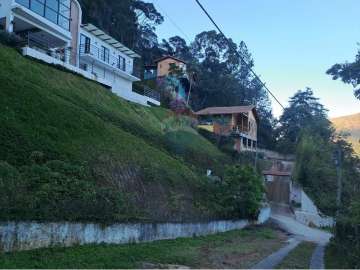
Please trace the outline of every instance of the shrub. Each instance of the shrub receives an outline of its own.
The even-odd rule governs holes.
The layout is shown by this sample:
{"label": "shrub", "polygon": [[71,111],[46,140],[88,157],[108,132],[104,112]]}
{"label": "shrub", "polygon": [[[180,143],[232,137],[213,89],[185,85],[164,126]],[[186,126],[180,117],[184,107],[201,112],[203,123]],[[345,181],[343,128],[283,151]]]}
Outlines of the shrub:
{"label": "shrub", "polygon": [[98,185],[86,172],[83,167],[70,164],[60,161],[52,161],[42,165],[36,164],[29,166],[24,166],[18,170],[4,162],[0,163],[0,219],[31,220],[42,220],[53,221],[57,220],[78,221],[96,221],[100,222],[115,221],[124,216],[122,205],[123,205],[121,194],[117,191],[113,191],[110,187]]}
{"label": "shrub", "polygon": [[265,191],[262,178],[256,173],[252,167],[235,165],[236,166],[230,166],[226,168],[225,175],[222,181],[210,181],[205,185],[203,190],[208,196],[208,201],[209,205],[208,208],[213,208],[220,218],[243,218],[256,219],[258,215],[262,202],[264,191]]}
{"label": "shrub", "polygon": [[6,32],[5,30],[0,30],[0,43],[12,47],[20,48],[23,44],[24,46],[24,39],[23,39],[15,34]]}

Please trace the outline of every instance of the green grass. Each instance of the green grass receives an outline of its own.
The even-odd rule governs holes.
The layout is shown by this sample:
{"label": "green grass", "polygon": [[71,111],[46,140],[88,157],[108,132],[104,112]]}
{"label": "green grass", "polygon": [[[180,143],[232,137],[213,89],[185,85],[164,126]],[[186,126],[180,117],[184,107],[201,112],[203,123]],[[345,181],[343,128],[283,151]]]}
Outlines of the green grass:
{"label": "green grass", "polygon": [[282,262],[277,268],[280,269],[309,269],[312,255],[316,247],[316,244],[309,242],[302,242],[301,244],[289,253],[289,254]]}
{"label": "green grass", "polygon": [[275,250],[282,246],[284,237],[280,232],[267,228],[251,228],[239,231],[233,231],[210,236],[159,241],[151,243],[120,245],[95,245],[81,246],[69,248],[55,248],[4,254],[0,254],[0,268],[100,268],[140,268],[143,263],[160,264],[175,264],[188,266],[198,268],[219,268],[222,264],[223,268],[245,268],[250,267]]}
{"label": "green grass", "polygon": [[[47,160],[60,160],[75,164],[84,164],[94,178],[102,185],[111,186],[129,198],[129,203],[140,212],[139,218],[154,220],[189,219],[200,215],[194,200],[197,188],[203,181],[202,175],[207,168],[221,168],[232,161],[208,141],[201,137],[190,126],[173,124],[173,115],[163,108],[148,108],[130,103],[118,97],[105,88],[96,83],[70,73],[23,57],[13,49],[0,45],[0,80],[1,84],[0,99],[0,161],[5,161],[14,166],[19,167],[30,164],[30,154],[35,151],[43,152]],[[183,130],[182,140],[174,139],[171,132],[177,132]],[[173,150],[175,144],[185,151]],[[177,198],[174,203],[173,197]]]}

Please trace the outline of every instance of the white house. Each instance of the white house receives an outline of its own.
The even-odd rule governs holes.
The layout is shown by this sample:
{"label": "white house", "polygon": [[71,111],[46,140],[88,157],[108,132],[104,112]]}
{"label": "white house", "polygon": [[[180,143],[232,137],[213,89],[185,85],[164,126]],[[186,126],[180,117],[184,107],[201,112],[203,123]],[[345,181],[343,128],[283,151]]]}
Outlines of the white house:
{"label": "white house", "polygon": [[23,49],[23,54],[52,64],[61,65],[66,68],[98,82],[109,88],[118,95],[128,100],[144,105],[152,104],[160,105],[160,101],[148,92],[139,94],[132,91],[132,83],[139,80],[133,73],[133,67],[134,59],[141,57],[96,27],[90,24],[82,25],[82,11],[78,0],[0,0],[0,27],[11,33],[15,33],[26,40],[26,45]]}

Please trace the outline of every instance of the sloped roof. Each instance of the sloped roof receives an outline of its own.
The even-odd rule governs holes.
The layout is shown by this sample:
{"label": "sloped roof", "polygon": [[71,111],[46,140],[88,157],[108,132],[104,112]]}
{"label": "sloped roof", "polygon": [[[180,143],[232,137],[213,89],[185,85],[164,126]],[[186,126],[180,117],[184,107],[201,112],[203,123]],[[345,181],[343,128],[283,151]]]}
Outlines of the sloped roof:
{"label": "sloped roof", "polygon": [[249,106],[242,106],[222,107],[209,107],[201,110],[195,113],[195,115],[223,115],[230,114],[247,113],[251,111],[253,112],[257,120],[258,121],[259,121],[257,113],[255,106],[251,105]]}
{"label": "sloped roof", "polygon": [[282,171],[271,169],[272,170],[263,171],[263,175],[281,176],[290,176],[293,174],[290,172]]}
{"label": "sloped roof", "polygon": [[92,34],[101,40],[105,42],[121,52],[133,58],[140,58],[141,56],[125,46],[121,43],[101,30],[95,26],[91,24],[83,24],[81,27],[86,31]]}
{"label": "sloped roof", "polygon": [[155,60],[154,63],[157,63],[169,58],[182,63],[187,64],[186,62],[178,58],[168,55],[169,56],[164,56],[160,58]]}

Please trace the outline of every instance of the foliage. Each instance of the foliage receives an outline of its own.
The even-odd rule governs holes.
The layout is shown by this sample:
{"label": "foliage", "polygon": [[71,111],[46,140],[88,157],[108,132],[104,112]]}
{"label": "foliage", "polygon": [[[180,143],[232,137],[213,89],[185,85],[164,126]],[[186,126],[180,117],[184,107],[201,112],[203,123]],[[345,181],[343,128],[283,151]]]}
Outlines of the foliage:
{"label": "foliage", "polygon": [[[71,164],[82,164],[88,174],[88,181],[98,184],[102,187],[112,189],[124,199],[123,220],[135,218],[160,221],[208,218],[195,205],[195,199],[201,202],[205,198],[198,195],[198,186],[205,181],[201,177],[209,167],[214,170],[227,162],[228,158],[220,151],[199,135],[192,127],[193,123],[189,120],[179,120],[183,123],[177,127],[168,124],[175,121],[173,116],[169,111],[162,108],[149,108],[126,102],[99,85],[83,78],[24,58],[14,50],[0,45],[0,79],[2,86],[0,93],[0,107],[4,109],[0,115],[0,159],[14,167],[19,173],[22,166],[39,166],[44,170],[46,160],[58,160]],[[185,130],[191,133],[191,140],[175,141],[184,149],[191,149],[191,157],[187,158],[189,152],[176,152],[169,142],[168,133],[179,129]],[[181,194],[180,207],[175,208],[170,206],[171,193]],[[55,181],[51,171],[47,175],[48,182]],[[213,213],[212,209],[208,209],[208,213]],[[157,198],[153,200],[155,193]]]}
{"label": "foliage", "polygon": [[123,203],[121,194],[108,187],[103,187],[92,180],[87,174],[84,167],[71,165],[67,163],[59,161],[52,161],[42,165],[35,164],[28,166],[23,166],[19,170],[5,162],[0,162],[0,195],[1,199],[0,206],[0,219],[21,220],[67,220],[71,221],[88,220],[100,222],[119,220],[123,212]]}
{"label": "foliage", "polygon": [[222,181],[213,181],[210,186],[209,184],[204,191],[208,194],[208,202],[211,206],[225,218],[243,218],[256,219],[263,199],[264,187],[262,178],[256,173],[252,167],[242,167],[238,165],[227,167]]}
{"label": "foliage", "polygon": [[313,92],[309,87],[303,91],[299,91],[290,99],[289,103],[290,103],[289,107],[285,108],[284,112],[279,121],[280,126],[277,130],[278,144],[278,150],[281,152],[294,153],[297,145],[301,136],[301,131],[307,130],[309,134],[317,135],[327,141],[331,136],[333,131],[331,127],[330,122],[327,117],[327,111],[320,102],[318,98],[314,97]]}
{"label": "foliage", "polygon": [[17,48],[20,48],[21,46],[24,42],[24,40],[18,36],[12,33],[9,33],[3,30],[0,30],[0,43],[5,45]]}
{"label": "foliage", "polygon": [[332,76],[333,80],[341,79],[344,83],[349,84],[350,84],[355,88],[354,90],[354,94],[356,98],[360,99],[360,87],[359,89],[360,83],[360,51],[358,51],[354,62],[350,63],[347,62],[342,64],[336,64],[331,67],[327,72],[327,74]]}
{"label": "foliage", "polygon": [[333,148],[331,144],[319,136],[304,131],[301,136],[297,147],[296,156],[296,166],[294,176],[295,180],[301,184],[314,201],[318,208],[322,210],[325,214],[334,215],[337,209],[336,204],[337,177],[333,157]]}

